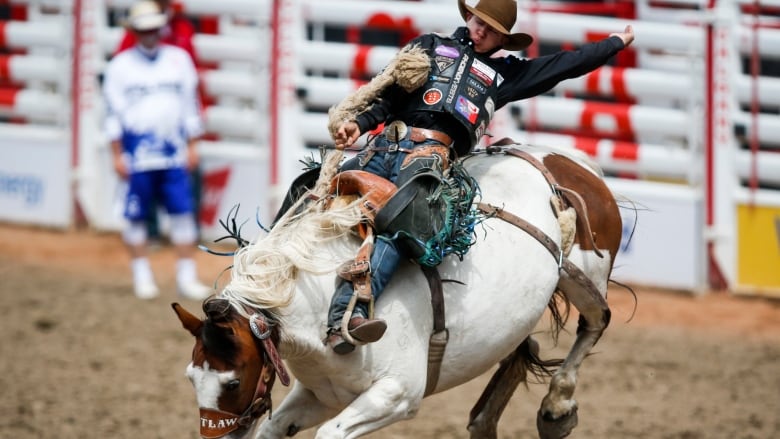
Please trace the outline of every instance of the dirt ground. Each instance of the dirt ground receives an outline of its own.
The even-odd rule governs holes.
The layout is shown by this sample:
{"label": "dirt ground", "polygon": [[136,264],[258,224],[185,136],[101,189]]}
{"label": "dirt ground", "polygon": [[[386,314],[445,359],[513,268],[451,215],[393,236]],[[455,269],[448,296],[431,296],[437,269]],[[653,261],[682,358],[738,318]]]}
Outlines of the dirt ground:
{"label": "dirt ground", "polygon": [[[192,346],[191,336],[182,329],[169,305],[178,300],[192,311],[201,314],[199,303],[178,299],[173,290],[173,255],[165,245],[152,253],[152,263],[164,292],[159,299],[143,303],[133,296],[127,258],[118,235],[86,231],[61,232],[0,224],[0,305],[4,313],[0,322],[0,438],[36,438],[197,438],[198,413],[193,391],[183,374]],[[635,298],[617,287],[610,292],[613,323],[582,368],[577,393],[580,421],[571,438],[626,438],[693,439],[780,438],[780,302],[715,293],[699,296],[637,288],[637,308],[631,321]],[[426,400],[418,417],[373,434],[370,438],[467,438],[467,414],[490,377],[486,375],[458,388]],[[526,389],[519,387],[499,426],[502,438],[535,438],[535,414],[547,387],[533,383]],[[214,280],[231,260],[200,252],[197,257],[203,280]],[[571,343],[571,334],[562,337],[558,349],[544,343],[543,356],[560,356]],[[286,390],[274,389],[277,405]],[[297,436],[311,439],[313,430]]]}

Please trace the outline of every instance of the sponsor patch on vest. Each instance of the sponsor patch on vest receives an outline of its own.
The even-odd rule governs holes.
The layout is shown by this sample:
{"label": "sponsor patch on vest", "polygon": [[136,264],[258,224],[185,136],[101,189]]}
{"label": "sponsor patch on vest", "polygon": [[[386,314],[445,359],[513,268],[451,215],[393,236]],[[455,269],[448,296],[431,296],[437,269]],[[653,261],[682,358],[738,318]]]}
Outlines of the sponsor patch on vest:
{"label": "sponsor patch on vest", "polygon": [[431,88],[424,93],[423,97],[423,101],[428,105],[434,105],[441,100],[443,96],[441,91],[435,88]]}
{"label": "sponsor patch on vest", "polygon": [[503,76],[500,74],[498,74],[497,77],[496,82],[497,80],[497,86],[500,87],[504,80]]}
{"label": "sponsor patch on vest", "polygon": [[438,69],[442,73],[448,69],[453,66],[456,60],[455,59],[443,56],[435,56],[434,60]]}
{"label": "sponsor patch on vest", "polygon": [[479,108],[465,97],[460,95],[459,95],[456,102],[455,107],[456,111],[457,111],[472,124],[476,123],[479,111]]}
{"label": "sponsor patch on vest", "polygon": [[475,89],[480,93],[483,94],[487,93],[487,88],[482,84],[473,78],[469,77],[467,80],[467,84]]}
{"label": "sponsor patch on vest", "polygon": [[446,76],[436,75],[430,75],[429,79],[433,81],[439,82],[442,83],[449,83],[451,80],[451,78]]}
{"label": "sponsor patch on vest", "polygon": [[492,84],[496,74],[496,71],[486,64],[482,62],[478,59],[475,59],[470,69],[470,73],[486,86],[490,86]]}
{"label": "sponsor patch on vest", "polygon": [[440,45],[435,48],[435,52],[437,55],[441,55],[445,57],[457,59],[460,55],[459,51],[454,47],[444,45]]}
{"label": "sponsor patch on vest", "polygon": [[465,69],[470,59],[469,54],[464,54],[459,64],[456,72],[453,79],[453,84],[450,88],[446,101],[447,105],[453,102],[458,87],[461,83]]}
{"label": "sponsor patch on vest", "polygon": [[474,88],[469,86],[470,87],[466,87],[466,94],[467,94],[469,98],[473,99],[477,97],[479,95],[479,91]]}

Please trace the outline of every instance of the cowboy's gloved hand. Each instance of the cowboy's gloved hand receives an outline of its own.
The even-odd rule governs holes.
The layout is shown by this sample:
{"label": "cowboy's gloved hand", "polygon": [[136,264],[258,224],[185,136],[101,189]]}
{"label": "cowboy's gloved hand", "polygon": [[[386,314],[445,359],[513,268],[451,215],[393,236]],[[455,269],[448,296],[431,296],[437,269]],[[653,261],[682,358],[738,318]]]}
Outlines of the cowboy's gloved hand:
{"label": "cowboy's gloved hand", "polygon": [[624,47],[628,47],[632,43],[634,39],[634,33],[633,29],[631,25],[627,25],[622,33],[613,33],[609,36],[618,36],[624,42]]}
{"label": "cowboy's gloved hand", "polygon": [[358,139],[361,134],[360,129],[356,122],[352,121],[347,121],[340,125],[336,133],[335,145],[336,149],[342,150],[351,146]]}

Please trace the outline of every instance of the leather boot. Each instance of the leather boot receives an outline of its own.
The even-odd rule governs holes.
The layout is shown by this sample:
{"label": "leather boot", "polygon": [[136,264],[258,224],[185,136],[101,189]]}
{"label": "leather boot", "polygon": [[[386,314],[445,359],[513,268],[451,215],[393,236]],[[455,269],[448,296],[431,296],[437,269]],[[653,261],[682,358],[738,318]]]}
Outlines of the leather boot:
{"label": "leather boot", "polygon": [[387,325],[385,321],[381,319],[367,319],[361,316],[355,316],[350,319],[348,326],[349,334],[356,340],[366,343],[370,343],[378,341],[383,335],[387,328]]}
{"label": "leather boot", "polygon": [[[367,319],[361,316],[355,316],[350,319],[348,326],[349,334],[356,340],[365,343],[370,343],[380,340],[387,328],[386,322],[381,319]],[[344,339],[339,330],[332,328],[326,341],[332,348],[336,354],[344,355],[354,351],[355,346]]]}

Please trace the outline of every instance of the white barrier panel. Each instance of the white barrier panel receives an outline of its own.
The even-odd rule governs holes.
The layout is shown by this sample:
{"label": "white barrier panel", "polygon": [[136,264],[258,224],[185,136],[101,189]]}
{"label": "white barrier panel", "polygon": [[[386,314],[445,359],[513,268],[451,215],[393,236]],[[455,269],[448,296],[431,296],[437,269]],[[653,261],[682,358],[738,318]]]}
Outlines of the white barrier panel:
{"label": "white barrier panel", "polygon": [[42,122],[53,123],[62,122],[65,116],[63,109],[66,108],[66,102],[62,95],[31,89],[21,89],[7,93],[0,105],[0,115],[12,117],[23,117],[34,122]]}
{"label": "white barrier panel", "polygon": [[462,25],[463,21],[459,14],[454,1],[450,4],[446,5],[426,3],[390,1],[310,0],[303,0],[303,18],[308,22],[313,22],[347,26],[352,25],[364,25],[373,17],[380,16],[393,18],[397,21],[402,19],[411,20],[413,25],[417,27],[423,32],[435,31],[446,32],[454,30],[455,26]]}
{"label": "white barrier panel", "polygon": [[757,32],[758,45],[761,49],[761,56],[764,58],[771,58],[776,59],[780,58],[780,29],[773,29],[763,28],[755,32],[749,26],[740,26],[735,30],[739,39],[739,51],[743,54],[750,54],[753,50],[754,39]]}
{"label": "white barrier panel", "polygon": [[[661,98],[681,100],[691,100],[691,94],[696,92],[700,78],[689,70],[683,74],[675,74],[669,72],[630,68],[616,68],[605,66],[585,76],[566,80],[556,86],[556,90],[561,92],[592,93],[609,96],[622,97],[632,97],[640,99],[654,99]],[[780,105],[780,78],[763,76],[759,76],[756,80],[760,91],[759,103],[769,105]],[[752,92],[753,78],[748,75],[737,75],[736,80],[736,86],[737,98],[740,103],[747,104],[753,100]]]}
{"label": "white barrier panel", "polygon": [[[193,45],[199,59],[208,62],[237,61],[255,62],[268,56],[267,32],[259,30],[253,37],[242,37],[219,35],[197,34],[193,37]],[[100,38],[100,42],[105,55],[113,54],[122,39],[123,28],[106,28]]]}
{"label": "white barrier panel", "polygon": [[338,103],[360,86],[358,82],[346,79],[318,77],[314,76],[299,76],[295,82],[303,103],[307,105],[322,108],[328,108]]}
{"label": "white barrier panel", "polygon": [[32,224],[63,228],[70,226],[72,213],[71,156],[68,137],[61,131],[41,129],[27,137],[25,130],[0,125],[0,220],[28,224]]}
{"label": "white barrier panel", "polygon": [[258,75],[246,71],[228,70],[207,70],[200,73],[200,79],[204,86],[207,94],[215,96],[228,96],[252,99],[264,94],[267,89],[267,78],[262,78]]}
{"label": "white barrier panel", "polygon": [[520,115],[524,123],[530,123],[532,115],[540,126],[564,129],[592,129],[605,134],[613,133],[619,135],[634,134],[640,136],[665,136],[680,139],[688,136],[692,123],[687,112],[673,109],[635,105],[615,104],[586,101],[577,99],[566,99],[542,96],[513,103],[508,106],[521,109]]}
{"label": "white barrier panel", "polygon": [[309,41],[299,45],[299,57],[303,68],[316,71],[335,72],[346,74],[356,67],[370,75],[378,74],[398,52],[398,48],[383,46],[362,46],[354,44]]}
{"label": "white barrier panel", "polygon": [[[756,79],[758,83],[757,85],[759,92],[758,101],[762,104],[774,105],[776,106],[780,105],[780,78],[775,77],[760,76]],[[752,88],[754,79],[748,75],[738,75],[736,79],[736,88],[738,101],[743,104],[747,104],[751,103],[753,98],[752,93]]]}
{"label": "white barrier panel", "polygon": [[750,178],[754,168],[752,168],[754,159],[756,167],[755,169],[757,180],[762,184],[780,187],[780,154],[776,152],[758,151],[755,158],[752,155],[751,151],[747,150],[739,150],[736,154],[736,161],[735,166],[739,177],[747,182]]}
{"label": "white barrier panel", "polygon": [[63,62],[51,57],[31,55],[0,55],[0,65],[6,65],[6,74],[0,68],[0,79],[5,79],[15,82],[41,81],[50,82],[58,82],[62,76],[62,71],[65,67]]}
{"label": "white barrier panel", "polygon": [[682,148],[651,144],[640,144],[625,142],[618,142],[607,139],[595,141],[591,139],[584,139],[571,136],[539,132],[514,131],[508,136],[523,144],[548,145],[558,147],[580,149],[596,160],[600,167],[609,172],[626,172],[634,174],[640,177],[693,180],[702,174],[703,170],[694,168],[693,154],[688,150]]}
{"label": "white barrier panel", "polygon": [[[703,173],[703,164],[694,159],[694,154],[689,150],[678,147],[652,144],[641,144],[614,141],[606,139],[595,141],[591,139],[549,133],[537,132],[514,131],[508,136],[522,143],[549,145],[580,149],[595,158],[601,167],[610,172],[627,172],[635,174],[640,177],[684,179],[690,182],[699,182]],[[757,179],[762,184],[767,185],[780,186],[780,154],[764,151],[758,151],[755,158]],[[737,174],[742,180],[747,181],[751,178],[753,158],[750,150],[738,150],[735,156],[735,167]]]}
{"label": "white barrier panel", "polygon": [[[780,148],[780,115],[774,114],[760,113],[756,115],[756,124],[758,125],[757,136],[760,143],[765,147]],[[746,137],[749,139],[754,126],[754,119],[751,113],[739,111],[735,111],[733,115],[732,122],[736,124],[742,124],[746,129]]]}
{"label": "white barrier panel", "polygon": [[[217,1],[209,0],[180,0],[176,2],[181,4],[185,13],[195,15],[229,15],[238,17],[244,19],[251,18],[268,20],[271,2],[271,0],[221,0]],[[126,10],[133,4],[135,0],[107,0],[107,7]]]}
{"label": "white barrier panel", "polygon": [[[641,49],[657,49],[666,51],[689,52],[702,52],[704,37],[702,29],[683,25],[666,23],[639,22],[622,18],[612,18],[592,16],[540,12],[532,15],[520,9],[515,29],[536,29],[535,38],[548,42],[581,44],[590,41],[593,35],[605,35],[620,31],[628,24],[632,24],[637,35],[642,35],[634,43],[634,47]],[[457,26],[463,26],[463,21],[455,7],[432,4],[422,4],[411,2],[337,0],[305,0],[304,5],[304,15],[307,21],[340,25],[364,25],[371,17],[379,15],[388,16],[397,20],[412,18],[413,24],[423,31],[452,31]]]}
{"label": "white barrier panel", "polygon": [[6,47],[17,49],[28,49],[35,46],[50,47],[58,48],[62,46],[63,42],[68,40],[68,34],[65,33],[66,29],[62,22],[58,20],[50,20],[38,22],[18,21],[6,21],[0,20],[0,41],[4,42]]}
{"label": "white barrier panel", "polygon": [[[623,238],[612,276],[615,280],[659,287],[697,291],[704,288],[704,244],[701,232],[704,222],[702,215],[703,205],[701,194],[690,188],[671,184],[630,181],[607,178],[607,184],[619,199],[624,197],[633,202],[634,210],[631,203],[619,202],[623,225]],[[633,238],[627,240],[634,229]]]}
{"label": "white barrier panel", "polygon": [[216,105],[206,107],[203,113],[207,131],[217,132],[222,135],[230,138],[253,139],[261,138],[268,128],[268,121],[260,116],[258,112],[252,109],[241,109],[230,107]]}

